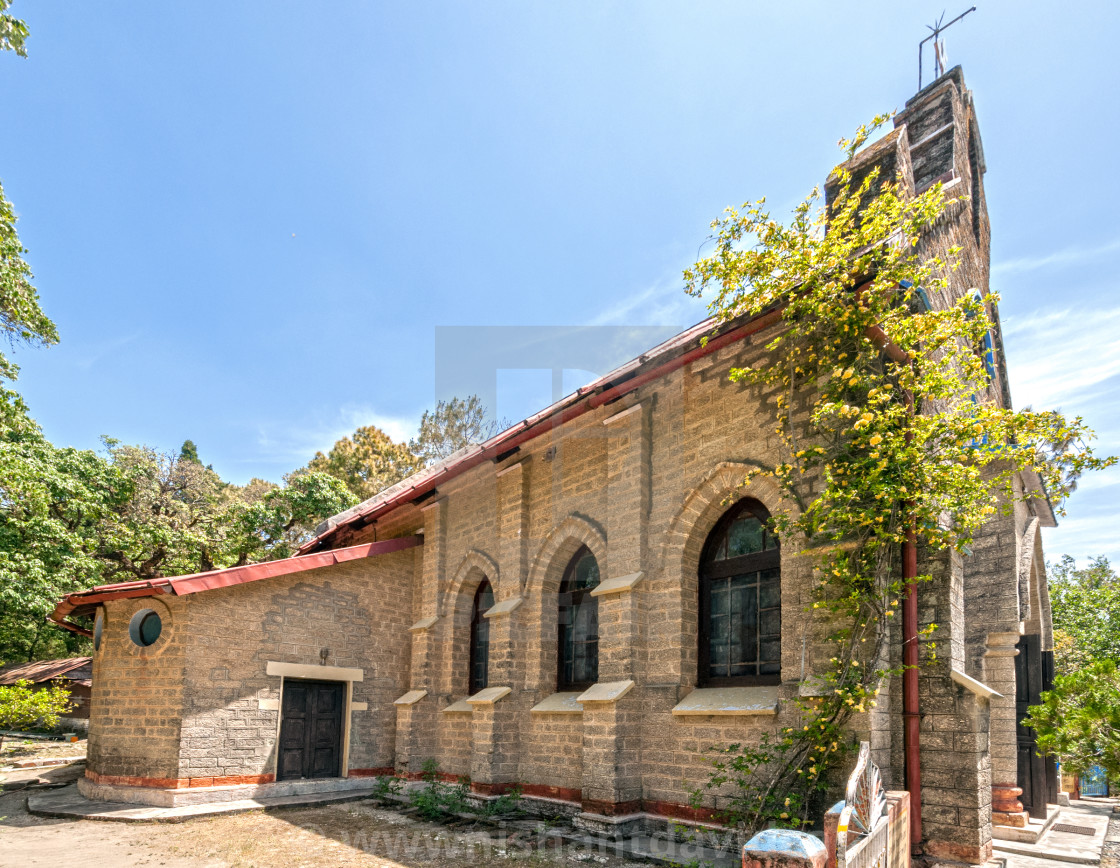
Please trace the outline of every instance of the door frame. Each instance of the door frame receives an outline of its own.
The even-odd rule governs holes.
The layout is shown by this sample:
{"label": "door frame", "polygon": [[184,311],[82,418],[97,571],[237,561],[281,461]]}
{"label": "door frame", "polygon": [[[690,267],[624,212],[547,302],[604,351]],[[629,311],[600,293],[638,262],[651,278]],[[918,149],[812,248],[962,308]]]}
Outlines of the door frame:
{"label": "door frame", "polygon": [[359,706],[365,708],[364,703],[353,703],[353,683],[364,681],[364,670],[357,668],[338,667],[322,665],[297,664],[268,661],[266,667],[267,676],[280,676],[280,690],[273,747],[271,752],[274,774],[278,774],[278,755],[283,712],[283,699],[285,682],[289,679],[344,682],[342,726],[340,745],[340,778],[348,778],[351,719],[351,713]]}

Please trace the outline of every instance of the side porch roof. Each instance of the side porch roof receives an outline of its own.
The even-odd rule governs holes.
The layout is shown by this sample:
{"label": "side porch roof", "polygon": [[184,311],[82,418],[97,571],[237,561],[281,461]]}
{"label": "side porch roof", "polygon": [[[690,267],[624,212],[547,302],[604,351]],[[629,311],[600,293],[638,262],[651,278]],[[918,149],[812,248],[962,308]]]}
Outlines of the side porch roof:
{"label": "side porch roof", "polygon": [[412,535],[271,561],[182,576],[103,585],[84,591],[68,594],[58,603],[47,619],[64,628],[88,636],[88,630],[67,620],[71,615],[89,614],[100,604],[112,600],[167,595],[181,596],[330,566],[345,562],[403,550],[424,544],[421,535]]}

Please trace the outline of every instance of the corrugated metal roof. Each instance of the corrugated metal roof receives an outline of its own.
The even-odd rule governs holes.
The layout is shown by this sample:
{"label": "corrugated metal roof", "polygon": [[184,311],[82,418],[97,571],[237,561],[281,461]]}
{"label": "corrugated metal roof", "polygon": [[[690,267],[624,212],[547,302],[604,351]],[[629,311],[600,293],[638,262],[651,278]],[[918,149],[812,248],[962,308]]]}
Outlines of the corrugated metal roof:
{"label": "corrugated metal roof", "polygon": [[69,594],[59,602],[48,619],[62,625],[71,614],[89,612],[99,604],[112,600],[169,594],[180,596],[330,566],[344,562],[402,550],[423,544],[423,536],[406,536],[262,563],[235,567],[184,576],[98,586],[86,591]]}
{"label": "corrugated metal roof", "polygon": [[341,528],[362,520],[370,520],[434,490],[436,486],[482,463],[508,451],[554,426],[615,399],[647,382],[650,374],[679,365],[739,340],[776,322],[780,315],[773,310],[721,323],[717,318],[710,318],[667,340],[551,405],[480,444],[469,446],[418,472],[361,503],[327,520],[317,528],[315,538],[302,546],[300,552],[310,551],[324,544],[325,540]]}
{"label": "corrugated metal roof", "polygon": [[13,664],[0,668],[0,685],[11,685],[21,680],[27,680],[37,684],[46,682],[62,676],[77,684],[90,686],[92,682],[92,657],[76,657],[72,658],[38,661],[19,664]]}

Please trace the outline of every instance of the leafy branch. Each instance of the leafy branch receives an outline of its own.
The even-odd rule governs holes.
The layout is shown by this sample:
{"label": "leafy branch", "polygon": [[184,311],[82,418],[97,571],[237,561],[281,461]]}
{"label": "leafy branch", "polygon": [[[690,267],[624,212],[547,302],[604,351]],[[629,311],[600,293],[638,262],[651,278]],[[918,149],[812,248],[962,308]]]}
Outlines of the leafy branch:
{"label": "leafy branch", "polygon": [[[772,218],[763,199],[728,210],[712,224],[716,248],[684,273],[688,293],[709,298],[709,309],[721,322],[780,310],[781,321],[757,363],[730,371],[731,380],[757,388],[772,411],[780,459],[773,469],[753,469],[745,479],[772,477],[800,510],[773,514],[775,532],[801,542],[817,576],[813,606],[827,626],[834,654],[821,679],[821,697],[799,699],[801,725],[766,734],[756,746],[733,745],[717,752],[706,791],[732,784],[730,820],[755,829],[770,821],[802,827],[813,817],[829,771],[846,752],[845,721],[874,707],[881,683],[887,676],[887,630],[906,588],[899,577],[899,548],[912,527],[931,560],[966,548],[981,524],[1016,498],[1015,478],[1025,470],[1039,474],[1058,509],[1083,472],[1110,466],[1116,459],[1096,457],[1088,444],[1094,435],[1082,422],[1051,411],[1013,410],[1002,405],[982,353],[992,330],[996,296],[952,290],[960,248],[936,249],[932,231],[948,211],[967,201],[949,196],[939,183],[915,196],[899,178],[882,178],[879,166],[858,166],[853,155],[890,116],[882,115],[840,144],[848,159],[830,175],[827,203],[816,189],[795,209],[788,225]],[[924,632],[932,642],[935,624]]]}

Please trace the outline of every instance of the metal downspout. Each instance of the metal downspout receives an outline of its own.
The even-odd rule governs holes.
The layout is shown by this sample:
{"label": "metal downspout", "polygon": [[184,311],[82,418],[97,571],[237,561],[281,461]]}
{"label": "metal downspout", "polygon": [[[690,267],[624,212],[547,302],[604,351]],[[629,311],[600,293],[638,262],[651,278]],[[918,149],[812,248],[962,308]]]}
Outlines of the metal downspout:
{"label": "metal downspout", "polygon": [[910,841],[912,853],[919,853],[922,837],[922,809],[919,702],[918,607],[916,578],[918,574],[917,559],[916,529],[910,503],[903,507],[908,514],[905,538],[902,547],[902,574],[905,590],[902,607],[903,657],[903,703],[905,778],[906,788],[910,795]]}

